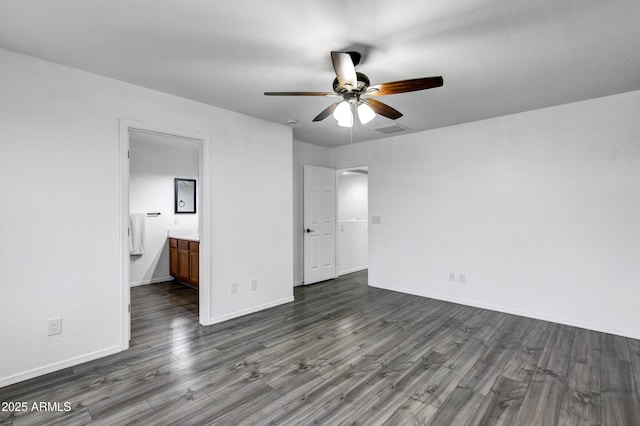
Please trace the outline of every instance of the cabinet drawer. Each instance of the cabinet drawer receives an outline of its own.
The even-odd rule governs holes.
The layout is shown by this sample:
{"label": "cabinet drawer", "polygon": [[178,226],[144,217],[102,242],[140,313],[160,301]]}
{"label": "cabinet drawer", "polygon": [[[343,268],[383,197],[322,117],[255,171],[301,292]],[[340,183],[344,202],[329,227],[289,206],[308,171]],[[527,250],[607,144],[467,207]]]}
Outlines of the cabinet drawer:
{"label": "cabinet drawer", "polygon": [[176,239],[169,239],[169,242],[170,248],[177,248],[178,244]]}
{"label": "cabinet drawer", "polygon": [[177,242],[179,251],[180,250],[189,250],[189,241],[183,240],[178,240]]}
{"label": "cabinet drawer", "polygon": [[193,252],[199,252],[199,243],[197,242],[189,242],[189,250]]}

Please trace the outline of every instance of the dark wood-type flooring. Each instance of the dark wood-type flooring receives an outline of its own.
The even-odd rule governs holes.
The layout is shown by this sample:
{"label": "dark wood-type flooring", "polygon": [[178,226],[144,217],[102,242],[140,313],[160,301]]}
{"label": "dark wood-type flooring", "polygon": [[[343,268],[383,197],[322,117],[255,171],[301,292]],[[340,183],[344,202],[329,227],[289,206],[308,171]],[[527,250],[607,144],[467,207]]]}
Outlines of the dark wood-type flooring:
{"label": "dark wood-type flooring", "polygon": [[477,425],[640,425],[640,341],[608,334],[368,287],[366,271],[323,283],[295,289],[295,302],[204,328],[197,323],[197,295],[194,290],[171,282],[132,288],[132,347],[125,352],[0,389],[0,401],[70,402],[70,412],[0,413],[0,423],[27,424],[194,424],[292,424]]}

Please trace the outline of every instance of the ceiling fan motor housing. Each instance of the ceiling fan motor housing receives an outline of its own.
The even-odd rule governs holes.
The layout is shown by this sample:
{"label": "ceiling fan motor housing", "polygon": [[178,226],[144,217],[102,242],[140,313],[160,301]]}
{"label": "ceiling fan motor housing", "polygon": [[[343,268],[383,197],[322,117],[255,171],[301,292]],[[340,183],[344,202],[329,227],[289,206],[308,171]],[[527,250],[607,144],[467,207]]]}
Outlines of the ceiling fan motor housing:
{"label": "ceiling fan motor housing", "polygon": [[341,86],[337,78],[333,80],[333,89],[336,94],[343,96],[349,93],[353,93],[359,95],[363,93],[368,88],[370,84],[370,79],[364,74],[356,71],[357,81],[357,87],[350,90],[343,86]]}

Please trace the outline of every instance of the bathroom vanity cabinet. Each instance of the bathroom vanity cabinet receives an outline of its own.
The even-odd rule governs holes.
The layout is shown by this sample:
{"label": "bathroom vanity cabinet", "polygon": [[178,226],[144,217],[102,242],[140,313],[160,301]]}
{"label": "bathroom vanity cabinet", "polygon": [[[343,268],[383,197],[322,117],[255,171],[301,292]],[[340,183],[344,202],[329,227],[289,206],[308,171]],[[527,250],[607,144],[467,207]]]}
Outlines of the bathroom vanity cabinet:
{"label": "bathroom vanity cabinet", "polygon": [[170,275],[180,282],[197,288],[199,284],[199,242],[176,238],[169,238],[170,260]]}

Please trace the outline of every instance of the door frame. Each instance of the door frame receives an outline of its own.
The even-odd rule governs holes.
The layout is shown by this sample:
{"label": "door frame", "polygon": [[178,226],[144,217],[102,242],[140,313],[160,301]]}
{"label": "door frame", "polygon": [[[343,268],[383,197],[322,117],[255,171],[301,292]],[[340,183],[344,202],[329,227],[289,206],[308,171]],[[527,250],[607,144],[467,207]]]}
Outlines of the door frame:
{"label": "door frame", "polygon": [[[338,262],[340,254],[339,251],[339,245],[337,240],[339,233],[339,219],[338,215],[339,209],[338,184],[339,176],[341,172],[359,168],[365,168],[369,171],[369,163],[359,163],[352,166],[335,169],[336,173],[336,193],[335,191],[336,199],[335,203],[336,213],[336,229],[335,233],[336,237],[336,273],[337,277],[341,276],[338,269]],[[367,173],[367,209],[368,215],[367,222],[368,230],[370,227],[369,210],[370,194],[370,185],[369,178]],[[367,235],[367,247],[369,250],[369,235]],[[367,265],[369,263],[367,260]]]}
{"label": "door frame", "polygon": [[120,188],[120,216],[119,220],[120,274],[119,296],[120,304],[119,314],[120,330],[120,343],[122,350],[129,348],[131,330],[130,307],[130,261],[128,232],[129,228],[129,194],[130,174],[129,153],[130,145],[129,134],[130,130],[139,131],[177,138],[193,140],[199,142],[199,177],[198,216],[199,234],[205,236],[200,242],[200,254],[199,273],[201,285],[199,285],[199,324],[206,325],[210,324],[211,294],[210,271],[210,221],[210,197],[205,193],[210,189],[208,152],[210,146],[208,137],[203,132],[178,129],[160,124],[156,124],[123,118],[119,118],[119,126]]}

